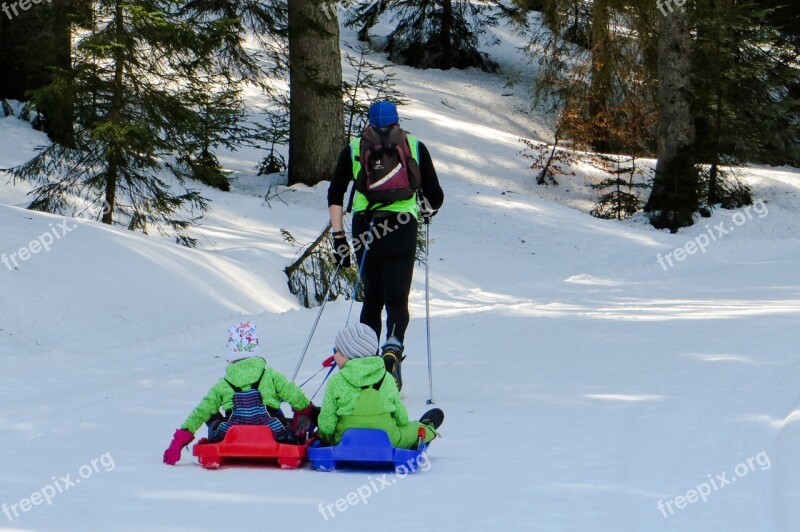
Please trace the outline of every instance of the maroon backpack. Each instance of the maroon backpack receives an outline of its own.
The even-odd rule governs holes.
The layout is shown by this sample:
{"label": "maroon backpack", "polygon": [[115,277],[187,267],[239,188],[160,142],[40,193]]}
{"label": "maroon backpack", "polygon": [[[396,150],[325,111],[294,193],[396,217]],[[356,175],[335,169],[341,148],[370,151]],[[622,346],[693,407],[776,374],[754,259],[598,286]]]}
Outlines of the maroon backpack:
{"label": "maroon backpack", "polygon": [[421,178],[418,162],[412,158],[410,146],[405,133],[397,124],[381,128],[368,125],[362,133],[360,140],[360,148],[359,159],[362,167],[356,178],[355,188],[366,197],[371,206],[375,204],[387,204],[412,198],[420,186]]}

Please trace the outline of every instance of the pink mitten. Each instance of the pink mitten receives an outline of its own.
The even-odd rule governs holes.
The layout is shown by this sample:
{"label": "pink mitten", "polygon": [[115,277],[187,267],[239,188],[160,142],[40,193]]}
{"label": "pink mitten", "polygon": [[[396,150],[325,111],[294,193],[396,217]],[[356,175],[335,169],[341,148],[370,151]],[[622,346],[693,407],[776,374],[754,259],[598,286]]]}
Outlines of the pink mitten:
{"label": "pink mitten", "polygon": [[190,432],[184,429],[177,429],[170,445],[165,451],[163,457],[164,464],[175,465],[180,459],[182,449],[194,440],[194,435]]}

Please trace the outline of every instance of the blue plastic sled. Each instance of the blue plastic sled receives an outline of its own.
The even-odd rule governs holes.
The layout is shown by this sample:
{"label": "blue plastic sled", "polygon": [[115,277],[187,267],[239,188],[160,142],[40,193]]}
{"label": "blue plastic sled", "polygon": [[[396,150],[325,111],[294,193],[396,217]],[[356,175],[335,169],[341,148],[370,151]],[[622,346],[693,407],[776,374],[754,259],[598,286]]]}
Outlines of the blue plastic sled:
{"label": "blue plastic sled", "polygon": [[400,449],[392,447],[386,432],[381,430],[373,429],[349,429],[343,434],[341,442],[335,446],[322,447],[320,441],[315,441],[308,450],[308,458],[311,462],[314,469],[320,471],[332,471],[338,468],[346,468],[393,469],[397,472],[411,473],[419,470],[419,457],[424,454],[427,449],[428,445],[423,443],[418,450]]}

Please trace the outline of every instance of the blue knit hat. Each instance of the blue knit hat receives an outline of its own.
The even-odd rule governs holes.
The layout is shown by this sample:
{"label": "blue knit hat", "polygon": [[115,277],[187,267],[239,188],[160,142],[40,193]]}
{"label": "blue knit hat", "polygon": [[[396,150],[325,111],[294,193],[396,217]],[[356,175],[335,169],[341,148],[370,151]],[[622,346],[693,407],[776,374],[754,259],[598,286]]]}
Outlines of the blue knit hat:
{"label": "blue knit hat", "polygon": [[393,124],[399,124],[399,117],[396,105],[388,101],[382,100],[372,104],[369,110],[369,124],[378,127],[384,127]]}

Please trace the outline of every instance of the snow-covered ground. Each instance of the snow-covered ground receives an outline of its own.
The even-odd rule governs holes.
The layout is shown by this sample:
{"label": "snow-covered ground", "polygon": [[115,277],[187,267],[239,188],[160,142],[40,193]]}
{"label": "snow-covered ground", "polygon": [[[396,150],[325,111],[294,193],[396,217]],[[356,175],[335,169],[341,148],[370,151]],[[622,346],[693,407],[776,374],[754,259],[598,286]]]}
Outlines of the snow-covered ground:
{"label": "snow-covered ground", "polygon": [[[205,471],[186,452],[178,467],[163,466],[161,456],[177,426],[222,373],[227,326],[243,317],[256,321],[269,364],[290,376],[317,311],[300,308],[288,291],[282,270],[297,252],[280,238],[285,226],[300,240],[311,240],[326,225],[325,186],[282,189],[281,200],[264,201],[267,183],[253,176],[256,159],[231,153],[222,160],[237,172],[234,194],[205,189],[213,208],[198,230],[199,249],[191,250],[117,228],[24,210],[28,185],[0,181],[0,259],[16,254],[17,268],[0,267],[0,530],[94,531],[117,530],[380,530],[709,531],[798,530],[800,400],[795,326],[800,314],[798,170],[757,168],[746,171],[759,202],[748,210],[723,211],[673,236],[635,220],[622,223],[600,220],[562,204],[574,199],[564,186],[541,193],[519,152],[518,135],[538,138],[536,117],[525,117],[525,90],[503,88],[502,79],[478,72],[416,71],[399,67],[400,89],[412,102],[400,114],[432,151],[446,195],[446,205],[434,220],[430,261],[434,399],[447,415],[440,439],[431,444],[429,469],[404,478],[376,473],[240,468]],[[422,268],[413,285],[403,393],[411,414],[423,413],[428,396]],[[330,353],[333,335],[346,321],[350,303],[339,299],[326,307],[298,381],[312,374]],[[45,138],[16,119],[0,120],[0,168],[23,162]],[[313,394],[320,376],[306,387]]]}

